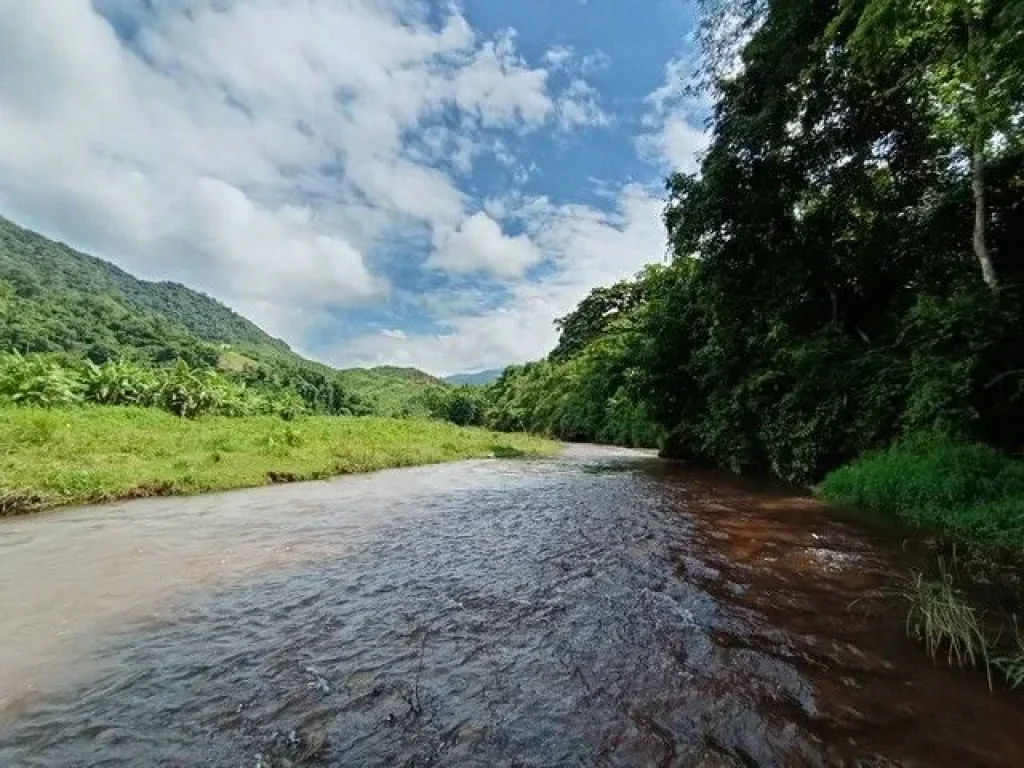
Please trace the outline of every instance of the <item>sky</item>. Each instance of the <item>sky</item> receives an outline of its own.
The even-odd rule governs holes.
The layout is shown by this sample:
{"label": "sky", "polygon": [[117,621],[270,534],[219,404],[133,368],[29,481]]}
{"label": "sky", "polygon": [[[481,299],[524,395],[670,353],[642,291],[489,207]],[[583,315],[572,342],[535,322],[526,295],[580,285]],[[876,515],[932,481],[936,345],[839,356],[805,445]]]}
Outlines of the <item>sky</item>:
{"label": "sky", "polygon": [[661,218],[664,177],[673,170],[693,171],[706,144],[704,111],[683,93],[693,57],[694,6],[690,0],[214,0],[0,0],[0,214],[112,262],[145,279],[178,281],[215,297],[306,355],[339,367],[388,364],[417,367],[438,375],[492,368],[543,357],[557,341],[553,320],[571,310],[592,288],[629,277],[667,252]]}

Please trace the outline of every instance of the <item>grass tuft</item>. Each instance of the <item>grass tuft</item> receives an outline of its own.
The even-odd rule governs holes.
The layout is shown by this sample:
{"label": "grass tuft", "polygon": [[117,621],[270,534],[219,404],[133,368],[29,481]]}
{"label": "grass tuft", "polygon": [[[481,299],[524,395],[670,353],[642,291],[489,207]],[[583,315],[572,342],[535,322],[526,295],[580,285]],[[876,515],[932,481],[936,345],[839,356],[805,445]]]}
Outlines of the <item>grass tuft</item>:
{"label": "grass tuft", "polygon": [[949,666],[976,667],[981,664],[988,670],[988,645],[974,608],[970,606],[954,586],[953,574],[948,571],[940,557],[937,579],[928,579],[921,573],[917,573],[909,580],[905,595],[911,606],[906,621],[908,635],[924,643],[929,656],[936,662],[944,649]]}
{"label": "grass tuft", "polygon": [[1015,643],[1016,648],[1007,655],[998,657],[993,660],[993,664],[1004,676],[1011,688],[1016,689],[1024,685],[1024,636],[1021,632],[1015,616],[1012,623]]}

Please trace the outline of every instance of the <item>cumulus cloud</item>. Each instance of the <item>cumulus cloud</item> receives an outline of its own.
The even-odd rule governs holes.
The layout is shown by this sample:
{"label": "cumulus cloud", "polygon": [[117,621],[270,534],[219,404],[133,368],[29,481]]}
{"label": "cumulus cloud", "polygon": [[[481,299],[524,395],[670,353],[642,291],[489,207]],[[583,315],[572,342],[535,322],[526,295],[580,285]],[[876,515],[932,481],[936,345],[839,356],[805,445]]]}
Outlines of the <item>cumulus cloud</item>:
{"label": "cumulus cloud", "polygon": [[565,130],[569,130],[575,127],[586,126],[605,126],[611,122],[611,117],[600,108],[598,101],[598,95],[595,88],[582,79],[574,79],[558,99],[557,108],[559,124]]}
{"label": "cumulus cloud", "polygon": [[659,163],[667,170],[696,171],[699,166],[700,154],[708,147],[709,135],[704,125],[709,106],[687,92],[691,73],[691,65],[683,59],[673,59],[668,62],[665,68],[664,82],[645,98],[648,109],[643,121],[648,131],[637,138],[637,144],[640,151],[646,156]]}
{"label": "cumulus cloud", "polygon": [[436,250],[428,262],[429,265],[453,274],[483,272],[502,277],[513,277],[522,275],[526,269],[542,260],[542,253],[526,235],[510,237],[503,232],[501,226],[485,212],[481,211],[470,216],[456,229],[440,228],[435,231],[434,243]]}
{"label": "cumulus cloud", "polygon": [[546,92],[547,71],[543,69],[529,69],[516,53],[514,35],[509,32],[495,41],[487,41],[460,71],[454,82],[454,102],[464,111],[477,116],[484,125],[493,126],[519,120],[529,128],[543,123],[553,110],[553,104]]}
{"label": "cumulus cloud", "polygon": [[[477,133],[500,126],[529,131],[552,119],[557,108],[543,68],[532,68],[518,55],[512,32],[481,40],[458,10],[450,9],[440,23],[429,23],[426,5],[414,0],[194,0],[154,4],[124,0],[7,0],[0,5],[0,207],[25,222],[104,255],[145,276],[184,280],[255,314],[255,319],[292,338],[301,333],[311,310],[379,299],[388,291],[385,281],[372,273],[370,256],[387,233],[410,227],[459,231],[468,201],[450,176],[436,165],[438,154],[451,154],[453,169],[466,173],[486,144]],[[452,111],[462,119],[431,157],[416,157],[410,140]],[[513,242],[511,252],[522,262],[524,249]]]}
{"label": "cumulus cloud", "polygon": [[[435,332],[425,334],[392,319],[325,354],[338,364],[409,363],[440,373],[492,367],[539,357],[556,341],[552,319],[570,310],[592,287],[629,276],[662,254],[661,202],[644,188],[630,185],[613,191],[611,210],[517,195],[514,189],[481,205],[473,184],[460,186],[484,155],[519,185],[538,169],[516,154],[516,140],[541,129],[617,126],[586,76],[610,65],[605,55],[552,47],[534,64],[524,58],[512,30],[482,38],[456,6],[403,0],[0,0],[0,210],[33,227],[104,256],[147,278],[176,279],[210,293],[299,347],[342,325],[348,307],[411,301],[433,320]],[[684,167],[704,141],[670,66],[664,86],[649,97],[644,151],[666,164]],[[407,297],[378,271],[387,259],[406,259],[410,270],[434,269],[423,279],[443,281],[438,292]],[[420,244],[415,254],[402,250],[411,241]]]}
{"label": "cumulus cloud", "polygon": [[553,69],[559,69],[566,66],[576,56],[575,51],[572,46],[557,45],[545,52],[544,59],[545,63]]}
{"label": "cumulus cloud", "polygon": [[540,358],[558,341],[553,319],[570,311],[592,288],[632,276],[649,263],[662,259],[666,238],[660,219],[663,202],[641,186],[629,185],[621,189],[612,212],[584,205],[557,205],[542,197],[489,200],[488,210],[497,216],[520,223],[550,265],[553,275],[542,281],[521,280],[511,284],[509,297],[498,308],[489,308],[486,295],[477,296],[478,305],[455,302],[436,299],[432,302],[440,332],[409,334],[404,339],[382,333],[367,334],[350,341],[334,352],[333,359],[340,364],[378,365],[386,362],[419,367],[443,375],[466,370],[481,370]]}

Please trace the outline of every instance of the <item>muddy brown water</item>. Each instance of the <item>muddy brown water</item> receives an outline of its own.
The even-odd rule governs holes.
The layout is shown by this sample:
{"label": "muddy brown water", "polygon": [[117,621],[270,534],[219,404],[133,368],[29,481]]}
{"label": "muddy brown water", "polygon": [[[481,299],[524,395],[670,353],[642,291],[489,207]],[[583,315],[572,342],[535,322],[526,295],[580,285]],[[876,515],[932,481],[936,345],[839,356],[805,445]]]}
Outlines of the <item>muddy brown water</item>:
{"label": "muddy brown water", "polygon": [[898,541],[852,527],[797,494],[667,465],[639,452],[573,446],[557,460],[469,462],[187,499],[155,499],[0,522],[0,766],[568,766],[1024,766],[1024,709],[1019,696],[1001,690],[992,695],[980,675],[931,667],[903,636],[902,607],[890,588],[905,568]]}

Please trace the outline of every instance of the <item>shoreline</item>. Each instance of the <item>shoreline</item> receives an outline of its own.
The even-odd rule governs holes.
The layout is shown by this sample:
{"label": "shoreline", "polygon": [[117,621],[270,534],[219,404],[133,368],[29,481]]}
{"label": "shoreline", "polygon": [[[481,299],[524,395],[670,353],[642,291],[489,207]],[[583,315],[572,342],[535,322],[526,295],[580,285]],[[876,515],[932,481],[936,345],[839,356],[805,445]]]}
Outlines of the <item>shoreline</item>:
{"label": "shoreline", "polygon": [[469,459],[553,456],[560,450],[560,443],[531,435],[499,433],[475,427],[459,427],[446,422],[372,417],[309,416],[287,421],[271,416],[235,417],[212,416],[188,421],[155,409],[107,406],[86,406],[69,409],[0,408],[0,517],[31,514],[68,507],[142,498],[184,496],[314,480],[386,469],[425,465]]}

